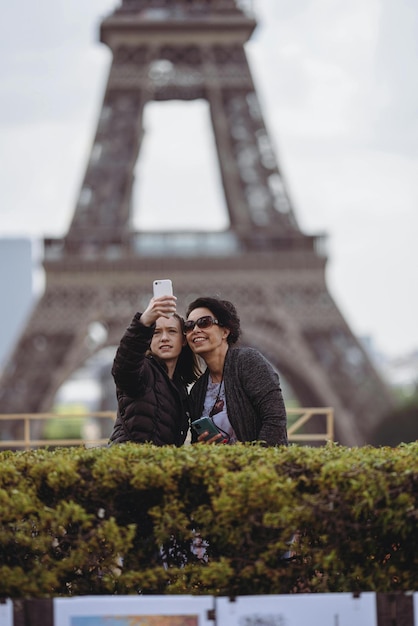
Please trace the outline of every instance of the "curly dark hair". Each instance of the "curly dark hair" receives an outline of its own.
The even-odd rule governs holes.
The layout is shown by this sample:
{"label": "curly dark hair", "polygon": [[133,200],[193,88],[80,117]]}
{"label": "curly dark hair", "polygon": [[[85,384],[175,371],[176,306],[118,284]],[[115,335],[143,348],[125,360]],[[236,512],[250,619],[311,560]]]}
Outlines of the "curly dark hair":
{"label": "curly dark hair", "polygon": [[187,318],[192,311],[198,308],[206,308],[210,310],[213,315],[218,321],[220,326],[222,326],[230,330],[227,340],[228,344],[231,345],[235,344],[238,340],[241,334],[240,319],[238,316],[236,308],[230,301],[224,300],[214,297],[208,297],[204,296],[196,299],[188,305],[186,316]]}

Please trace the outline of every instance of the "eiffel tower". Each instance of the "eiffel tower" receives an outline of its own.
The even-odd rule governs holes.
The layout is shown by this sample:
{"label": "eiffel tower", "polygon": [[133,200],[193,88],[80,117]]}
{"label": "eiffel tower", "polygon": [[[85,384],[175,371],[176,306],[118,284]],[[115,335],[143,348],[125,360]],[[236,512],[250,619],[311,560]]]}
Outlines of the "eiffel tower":
{"label": "eiffel tower", "polygon": [[[263,119],[244,48],[256,26],[256,19],[235,0],[123,0],[119,7],[100,23],[100,40],[111,48],[113,57],[95,137],[72,222],[65,238],[44,240],[46,289],[32,314],[0,382],[1,413],[33,413],[51,410],[56,391],[98,348],[117,345],[134,312],[141,309],[150,297],[153,278],[171,277],[181,312],[196,295],[217,294],[236,303],[244,331],[243,343],[259,348],[289,383],[302,406],[332,406],[335,410],[337,440],[346,445],[362,445],[394,401],[329,294],[325,279],[326,260],[321,237],[304,234],[299,227]],[[208,103],[230,224],[224,232],[133,232],[131,225],[133,174],[144,133],[142,124],[144,108],[149,101],[188,100],[203,99]],[[101,346],[91,341],[91,330],[98,322],[107,332]]]}

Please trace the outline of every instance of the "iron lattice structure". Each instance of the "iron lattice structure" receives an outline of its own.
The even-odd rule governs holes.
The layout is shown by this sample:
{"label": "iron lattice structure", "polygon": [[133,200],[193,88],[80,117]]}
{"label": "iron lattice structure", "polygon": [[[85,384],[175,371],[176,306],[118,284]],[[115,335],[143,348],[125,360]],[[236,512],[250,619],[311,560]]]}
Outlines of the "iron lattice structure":
{"label": "iron lattice structure", "polygon": [[[173,281],[180,311],[197,295],[217,294],[236,303],[244,330],[243,342],[261,349],[289,382],[302,406],[331,406],[335,408],[337,440],[346,445],[367,444],[368,436],[392,404],[392,398],[334,302],[326,286],[322,237],[305,235],[299,227],[263,119],[244,48],[256,25],[256,19],[233,0],[126,0],[101,23],[100,38],[112,50],[113,58],[92,150],[72,222],[65,238],[45,240],[46,288],[17,345],[0,383],[1,413],[41,412],[50,410],[58,388],[100,347],[116,345],[135,310],[140,310],[149,299],[153,278],[169,276]],[[143,111],[149,101],[201,99],[208,101],[230,224],[225,232],[132,232],[131,217],[133,173],[143,138]],[[100,346],[90,341],[90,328],[97,322],[107,329],[107,337]]]}

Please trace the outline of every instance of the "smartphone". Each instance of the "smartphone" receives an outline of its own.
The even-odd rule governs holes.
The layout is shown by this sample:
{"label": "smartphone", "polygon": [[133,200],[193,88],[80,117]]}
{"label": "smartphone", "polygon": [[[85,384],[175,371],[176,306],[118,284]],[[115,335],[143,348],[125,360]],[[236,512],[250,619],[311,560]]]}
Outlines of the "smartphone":
{"label": "smartphone", "polygon": [[153,280],[153,293],[154,297],[159,297],[168,295],[172,296],[173,292],[172,281],[169,279],[162,279],[158,280]]}
{"label": "smartphone", "polygon": [[[221,431],[217,427],[211,418],[206,416],[200,418],[197,420],[193,421],[191,425],[194,430],[198,436],[207,430],[209,434],[206,438],[206,440],[209,439],[218,434],[221,434]],[[221,437],[217,443],[221,443],[223,439]]]}

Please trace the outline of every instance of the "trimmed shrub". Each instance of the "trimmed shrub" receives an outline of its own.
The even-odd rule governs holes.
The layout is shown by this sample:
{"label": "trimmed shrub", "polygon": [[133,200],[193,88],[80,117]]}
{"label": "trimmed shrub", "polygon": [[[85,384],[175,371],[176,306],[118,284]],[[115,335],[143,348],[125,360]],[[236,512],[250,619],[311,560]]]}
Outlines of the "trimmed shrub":
{"label": "trimmed shrub", "polygon": [[[412,443],[394,448],[347,448],[334,444],[316,449],[292,445],[287,448],[266,448],[254,443],[223,446],[194,445],[181,448],[128,444],[106,448],[74,448],[0,453],[0,597],[46,597],[94,594],[206,594],[227,596],[308,592],[404,591],[418,589],[418,535],[417,531],[418,443]],[[292,536],[291,555],[287,554]]]}

